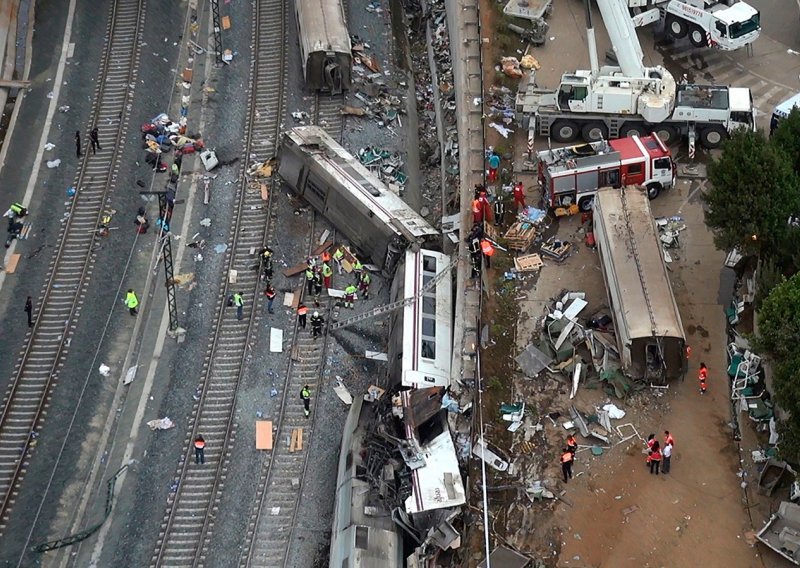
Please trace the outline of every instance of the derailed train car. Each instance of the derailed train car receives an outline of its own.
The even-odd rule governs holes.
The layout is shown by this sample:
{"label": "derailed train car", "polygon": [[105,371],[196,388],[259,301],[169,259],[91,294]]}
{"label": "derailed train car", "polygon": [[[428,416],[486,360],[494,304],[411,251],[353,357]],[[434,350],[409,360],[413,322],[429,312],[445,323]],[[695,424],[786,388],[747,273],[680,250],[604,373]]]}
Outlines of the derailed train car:
{"label": "derailed train car", "polygon": [[347,26],[342,0],[294,0],[298,28],[303,71],[306,84],[312,90],[330,91],[335,94],[349,89],[351,84],[352,46]]}
{"label": "derailed train car", "polygon": [[395,194],[374,174],[365,167],[321,128],[316,126],[304,126],[294,128],[284,133],[279,153],[279,174],[285,182],[331,222],[363,254],[387,274],[392,273],[404,249],[411,244],[422,246],[433,240],[438,240],[439,232]]}

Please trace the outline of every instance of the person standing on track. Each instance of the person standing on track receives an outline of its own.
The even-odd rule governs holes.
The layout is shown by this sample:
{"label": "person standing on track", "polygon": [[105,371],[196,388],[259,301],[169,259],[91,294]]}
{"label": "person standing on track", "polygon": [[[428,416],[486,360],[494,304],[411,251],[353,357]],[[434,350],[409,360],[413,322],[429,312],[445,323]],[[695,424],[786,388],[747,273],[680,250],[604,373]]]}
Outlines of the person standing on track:
{"label": "person standing on track", "polygon": [[126,297],[124,301],[129,310],[130,316],[136,316],[138,312],[137,308],[139,303],[138,299],[133,289],[129,289],[127,292]]}
{"label": "person standing on track", "polygon": [[102,149],[99,143],[99,136],[98,129],[96,126],[91,129],[90,134],[90,141],[93,155],[94,153],[95,155],[97,150],[102,150]]}
{"label": "person standing on track", "polygon": [[333,271],[328,261],[323,260],[322,267],[322,274],[324,285],[326,289],[331,289]]}
{"label": "person standing on track", "polygon": [[368,299],[369,295],[369,289],[371,282],[371,276],[369,271],[364,270],[361,276],[358,288],[364,299]]}
{"label": "person standing on track", "polygon": [[303,303],[300,303],[297,308],[298,322],[301,328],[305,330],[306,326],[308,309]]}
{"label": "person standing on track", "polygon": [[33,324],[32,319],[32,300],[31,296],[28,296],[25,304],[24,311],[26,312],[27,316],[28,323],[28,327],[32,327]]}
{"label": "person standing on track", "polygon": [[233,302],[237,310],[237,319],[242,321],[243,317],[243,307],[244,303],[242,294],[237,292],[233,296]]}
{"label": "person standing on track", "polygon": [[76,131],[74,139],[75,139],[76,149],[76,157],[79,158],[82,156],[81,147],[81,136],[80,131]]}
{"label": "person standing on track", "polygon": [[204,464],[204,453],[205,443],[204,439],[202,435],[198,435],[194,440],[195,458],[196,464]]}
{"label": "person standing on track", "polygon": [[264,293],[267,299],[267,304],[269,314],[274,314],[273,307],[273,303],[277,293],[272,285],[268,285]]}
{"label": "person standing on track", "polygon": [[311,317],[312,335],[314,339],[320,336],[322,332],[322,327],[324,323],[324,319],[319,313],[318,311],[315,311]]}
{"label": "person standing on track", "polygon": [[313,267],[309,265],[305,270],[305,274],[307,289],[307,294],[312,295],[313,293],[315,274]]}
{"label": "person standing on track", "polygon": [[311,392],[309,386],[305,385],[300,392],[300,397],[303,403],[305,417],[308,418],[310,414],[310,404]]}
{"label": "person standing on track", "polygon": [[343,270],[342,263],[344,256],[344,252],[340,246],[333,254],[333,259],[337,266],[338,274],[341,275]]}
{"label": "person standing on track", "polygon": [[354,305],[355,297],[357,290],[353,284],[349,284],[344,291],[345,295],[344,307],[347,308],[353,309]]}
{"label": "person standing on track", "polygon": [[700,385],[700,394],[702,395],[706,394],[706,384],[708,375],[708,371],[706,366],[704,362],[701,362],[698,377]]}

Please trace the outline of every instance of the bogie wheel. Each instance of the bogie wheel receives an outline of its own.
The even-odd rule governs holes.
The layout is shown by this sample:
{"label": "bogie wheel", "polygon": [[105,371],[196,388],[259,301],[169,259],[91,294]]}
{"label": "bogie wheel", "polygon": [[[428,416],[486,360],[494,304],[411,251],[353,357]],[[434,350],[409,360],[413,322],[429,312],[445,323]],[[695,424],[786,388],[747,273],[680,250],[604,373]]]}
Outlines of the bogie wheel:
{"label": "bogie wheel", "polygon": [[594,142],[603,139],[608,139],[608,129],[605,124],[598,122],[591,122],[584,125],[581,130],[582,139],[586,142]]}
{"label": "bogie wheel", "polygon": [[578,127],[574,122],[566,120],[557,120],[551,128],[551,136],[553,140],[560,143],[573,141],[578,136]]}
{"label": "bogie wheel", "polygon": [[671,15],[667,17],[666,24],[666,29],[671,38],[678,39],[685,37],[688,32],[687,25],[685,21],[675,16]]}

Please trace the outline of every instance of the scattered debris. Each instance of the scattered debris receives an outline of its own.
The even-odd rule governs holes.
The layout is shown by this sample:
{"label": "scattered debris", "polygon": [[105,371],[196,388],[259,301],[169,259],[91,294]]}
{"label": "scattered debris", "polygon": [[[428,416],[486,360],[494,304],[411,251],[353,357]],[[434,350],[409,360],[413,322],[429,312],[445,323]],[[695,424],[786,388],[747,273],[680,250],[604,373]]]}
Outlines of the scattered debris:
{"label": "scattered debris", "polygon": [[102,376],[107,377],[111,376],[110,375],[110,367],[104,364],[101,364],[99,368],[99,372]]}
{"label": "scattered debris", "polygon": [[151,430],[167,430],[176,426],[173,421],[167,417],[163,418],[149,421],[147,424]]}

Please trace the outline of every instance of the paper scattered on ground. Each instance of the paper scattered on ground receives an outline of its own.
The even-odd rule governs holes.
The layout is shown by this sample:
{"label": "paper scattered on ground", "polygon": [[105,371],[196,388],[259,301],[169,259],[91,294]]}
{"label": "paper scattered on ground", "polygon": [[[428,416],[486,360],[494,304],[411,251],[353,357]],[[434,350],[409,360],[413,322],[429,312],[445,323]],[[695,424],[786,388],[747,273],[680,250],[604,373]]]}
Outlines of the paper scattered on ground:
{"label": "paper scattered on ground", "polygon": [[59,167],[61,163],[61,159],[54,159],[56,160],[48,161],[46,163],[48,168],[53,169]]}
{"label": "paper scattered on ground", "polygon": [[609,413],[609,417],[613,419],[621,419],[626,415],[625,411],[619,408],[612,403],[610,403],[603,406],[602,408]]}
{"label": "paper scattered on ground", "polygon": [[283,330],[278,328],[270,328],[270,352],[279,353],[283,351]]}
{"label": "paper scattered on ground", "polygon": [[110,376],[110,367],[104,364],[100,364],[99,370],[100,374],[106,377]]}
{"label": "paper scattered on ground", "polygon": [[151,430],[165,430],[173,428],[176,425],[167,417],[160,419],[152,420],[147,423]]}
{"label": "paper scattered on ground", "polygon": [[211,225],[211,219],[209,218],[205,218],[201,220],[199,224],[202,226],[206,227],[210,227]]}
{"label": "paper scattered on ground", "polygon": [[134,380],[138,366],[131,366],[126,373],[125,380],[124,378],[123,384],[126,385],[130,384]]}
{"label": "paper scattered on ground", "polygon": [[47,142],[44,147],[45,151],[49,151],[55,148],[55,145],[51,143]]}

